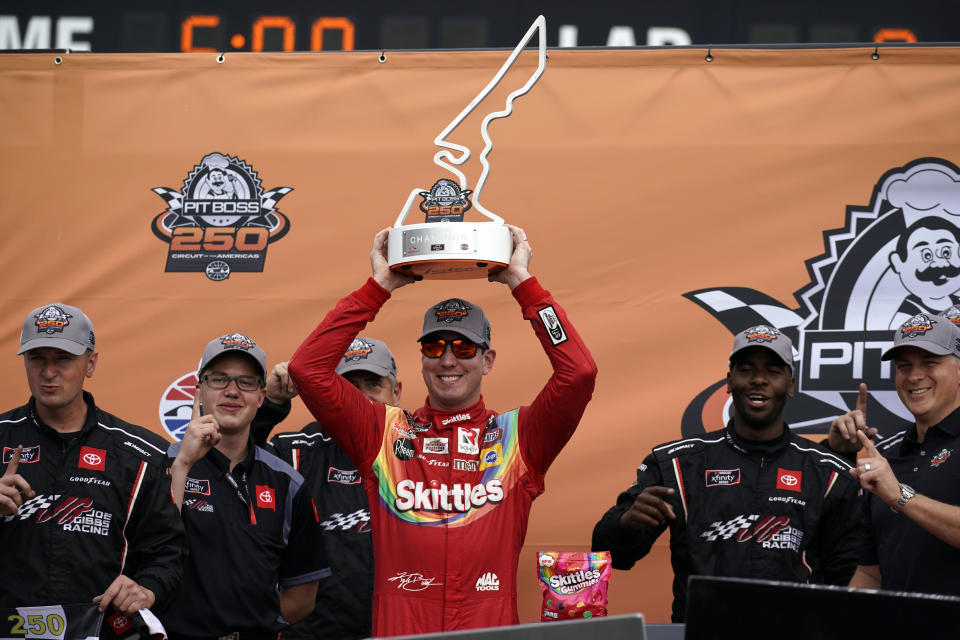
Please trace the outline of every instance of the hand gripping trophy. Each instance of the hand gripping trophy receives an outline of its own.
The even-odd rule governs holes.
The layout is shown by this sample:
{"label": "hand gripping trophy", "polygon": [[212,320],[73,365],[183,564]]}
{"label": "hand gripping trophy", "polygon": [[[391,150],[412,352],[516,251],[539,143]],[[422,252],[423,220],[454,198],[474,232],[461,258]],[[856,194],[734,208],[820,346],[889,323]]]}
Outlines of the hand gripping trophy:
{"label": "hand gripping trophy", "polygon": [[[388,236],[387,257],[390,268],[409,275],[432,279],[452,279],[483,278],[502,269],[509,263],[513,248],[512,237],[502,218],[484,207],[479,200],[490,170],[488,156],[494,146],[488,131],[490,121],[511,116],[515,99],[527,93],[543,74],[547,60],[545,17],[539,16],[495,76],[487,85],[433,141],[441,149],[434,156],[434,163],[455,175],[458,180],[440,179],[428,190],[413,188]],[[485,144],[480,156],[482,170],[475,190],[470,190],[464,173],[457,168],[470,158],[470,151],[467,147],[450,142],[446,139],[498,85],[536,32],[538,36],[538,66],[523,86],[509,94],[503,110],[489,113],[481,122],[481,134]],[[404,225],[405,221],[417,197],[422,198],[418,208],[427,215],[425,223]],[[487,218],[490,222],[463,222],[464,214],[473,207]]]}

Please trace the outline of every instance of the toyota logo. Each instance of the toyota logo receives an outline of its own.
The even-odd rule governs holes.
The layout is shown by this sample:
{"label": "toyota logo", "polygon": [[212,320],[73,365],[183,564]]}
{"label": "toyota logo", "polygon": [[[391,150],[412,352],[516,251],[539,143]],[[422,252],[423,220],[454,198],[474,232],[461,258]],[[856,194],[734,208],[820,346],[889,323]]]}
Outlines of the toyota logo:
{"label": "toyota logo", "polygon": [[267,503],[271,503],[273,500],[273,496],[269,490],[263,490],[259,495],[261,501]]}
{"label": "toyota logo", "polygon": [[83,459],[86,464],[93,466],[97,466],[101,465],[103,461],[101,456],[97,454],[93,453],[87,453],[83,455]]}
{"label": "toyota logo", "polygon": [[798,484],[798,480],[794,475],[784,474],[781,478],[782,483],[788,486],[794,486]]}
{"label": "toyota logo", "polygon": [[[121,616],[116,616],[112,622],[112,627],[118,630],[122,630],[126,627],[128,623],[128,618]],[[92,455],[93,454],[87,454]]]}

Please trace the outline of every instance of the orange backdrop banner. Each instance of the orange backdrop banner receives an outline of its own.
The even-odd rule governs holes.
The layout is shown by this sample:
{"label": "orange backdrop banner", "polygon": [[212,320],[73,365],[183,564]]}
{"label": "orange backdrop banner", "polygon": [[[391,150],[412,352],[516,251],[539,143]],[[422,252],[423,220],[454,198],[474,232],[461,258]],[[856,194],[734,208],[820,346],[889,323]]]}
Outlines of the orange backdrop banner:
{"label": "orange backdrop banner", "polygon": [[[878,427],[893,428],[909,418],[891,390],[890,371],[878,358],[892,327],[917,310],[943,311],[960,288],[957,256],[925,256],[897,250],[914,237],[947,232],[955,245],[960,204],[960,48],[914,47],[883,48],[875,59],[873,47],[713,51],[709,62],[704,49],[551,51],[545,75],[506,120],[495,121],[485,206],[526,230],[536,252],[531,269],[564,306],[595,356],[600,372],[596,392],[577,433],[547,475],[548,490],[533,511],[520,571],[521,619],[538,620],[535,550],[586,550],[593,524],[635,477],[636,467],[653,445],[723,424],[728,410],[723,382],[733,333],[756,323],[776,325],[793,338],[798,351],[797,391],[787,417],[800,432],[823,433],[831,418],[852,406],[857,381],[867,380]],[[230,330],[249,334],[265,348],[271,363],[287,359],[335,301],[365,281],[373,233],[392,224],[411,189],[450,177],[433,164],[433,138],[495,74],[505,52],[410,52],[406,53],[113,55],[10,54],[0,57],[0,196],[7,229],[2,256],[2,409],[22,404],[29,394],[16,350],[23,317],[38,305],[59,300],[83,308],[95,323],[101,360],[89,387],[103,408],[173,439],[188,419],[196,366],[207,341]],[[479,281],[427,281],[398,291],[366,333],[387,342],[397,356],[406,407],[424,398],[415,340],[425,307],[457,294],[483,306],[491,320],[498,363],[484,386],[488,405],[505,410],[532,400],[550,368],[505,286]],[[666,535],[633,572],[617,572],[610,587],[611,612],[642,611],[654,622],[669,619],[670,575]],[[458,130],[454,141],[480,151],[479,121],[530,75],[536,56],[526,52],[501,86]],[[297,430],[311,419],[298,402],[282,430]],[[472,188],[481,168],[473,159],[465,167]]]}

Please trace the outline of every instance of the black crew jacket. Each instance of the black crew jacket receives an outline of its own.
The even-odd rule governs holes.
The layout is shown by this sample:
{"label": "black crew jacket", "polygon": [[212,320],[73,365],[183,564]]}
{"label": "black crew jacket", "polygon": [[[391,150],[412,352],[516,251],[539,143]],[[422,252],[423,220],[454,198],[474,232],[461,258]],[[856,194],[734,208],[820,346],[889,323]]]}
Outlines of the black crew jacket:
{"label": "black crew jacket", "polygon": [[[266,447],[291,465],[305,477],[320,516],[324,548],[333,574],[319,585],[314,610],[305,618],[283,632],[283,640],[352,640],[370,637],[371,631],[373,582],[373,550],[368,500],[355,465],[315,421],[298,432],[276,434]],[[278,404],[265,400],[251,426],[251,432],[258,443],[266,440],[272,428],[289,414],[291,403]]]}
{"label": "black crew jacket", "polygon": [[93,396],[83,391],[88,413],[80,433],[63,435],[39,420],[33,398],[25,405],[0,415],[0,443],[4,468],[8,465],[18,444],[23,446],[18,472],[30,485],[36,497],[25,499],[17,514],[0,517],[0,545],[7,559],[0,566],[0,608],[49,604],[88,603],[103,592],[121,572],[155,594],[154,610],[162,610],[172,602],[179,588],[186,549],[184,529],[170,491],[170,480],[162,466],[168,442],[159,435],[126,422],[96,407]]}
{"label": "black crew jacket", "polygon": [[[594,527],[592,550],[610,550],[614,569],[628,569],[649,552],[656,539],[669,525],[674,597],[672,618],[676,623],[684,620],[687,580],[690,575],[721,576],[846,585],[855,570],[862,531],[862,521],[858,498],[859,486],[849,474],[850,463],[824,447],[790,432],[788,426],[780,437],[767,441],[751,441],[738,437],[730,423],[727,428],[655,447],[637,470],[637,483],[619,495],[616,503]],[[676,491],[667,500],[677,517],[658,527],[644,527],[634,532],[620,526],[620,519],[645,487],[662,485]]]}

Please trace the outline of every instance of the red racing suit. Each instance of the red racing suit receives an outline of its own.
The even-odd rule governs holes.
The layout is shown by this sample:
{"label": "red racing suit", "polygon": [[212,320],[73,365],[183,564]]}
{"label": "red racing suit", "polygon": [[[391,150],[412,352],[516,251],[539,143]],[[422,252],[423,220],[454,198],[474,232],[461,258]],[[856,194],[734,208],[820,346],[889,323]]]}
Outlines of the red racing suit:
{"label": "red racing suit", "polygon": [[592,394],[597,370],[591,355],[561,309],[533,277],[512,290],[525,318],[531,322],[553,367],[552,376],[532,404],[500,415],[484,406],[483,400],[454,412],[442,412],[425,405],[413,414],[369,400],[334,371],[346,349],[391,295],[372,279],[338,303],[292,357],[288,368],[304,402],[359,468],[371,510],[375,564],[372,635],[379,636],[410,634],[517,623],[516,574],[532,501],[544,490],[544,473],[573,433]]}

